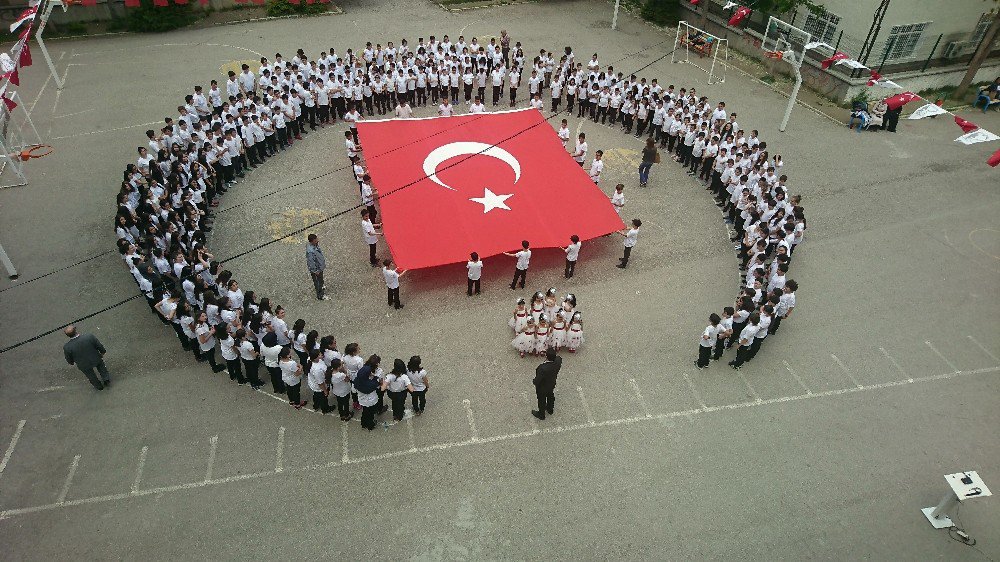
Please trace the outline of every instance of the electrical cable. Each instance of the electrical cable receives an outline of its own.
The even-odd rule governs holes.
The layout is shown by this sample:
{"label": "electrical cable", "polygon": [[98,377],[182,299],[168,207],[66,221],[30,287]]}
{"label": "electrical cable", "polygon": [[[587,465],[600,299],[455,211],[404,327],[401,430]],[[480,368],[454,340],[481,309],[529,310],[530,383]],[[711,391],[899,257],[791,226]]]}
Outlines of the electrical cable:
{"label": "electrical cable", "polygon": [[[141,291],[132,296],[63,324],[35,335],[31,337],[0,349],[0,355],[42,338],[72,325],[91,318],[145,296]],[[230,262],[283,240],[301,233],[316,226],[361,208],[361,203],[352,207],[339,211],[286,234],[255,246],[219,261],[220,264]],[[476,153],[469,154],[459,160],[438,169],[443,171],[460,164],[524,133],[566,112],[566,109],[562,109],[539,122],[515,133],[491,145]],[[416,184],[430,176],[425,175],[408,183],[390,190],[384,194],[380,194],[380,198],[390,196],[396,192]],[[662,41],[625,56],[615,62],[619,62],[669,41]],[[671,51],[629,74],[640,72],[671,54]],[[293,186],[301,185],[313,179],[296,182]],[[328,172],[317,177],[322,177],[334,172]],[[152,290],[163,289],[162,285]],[[346,167],[338,169],[344,171]]]}

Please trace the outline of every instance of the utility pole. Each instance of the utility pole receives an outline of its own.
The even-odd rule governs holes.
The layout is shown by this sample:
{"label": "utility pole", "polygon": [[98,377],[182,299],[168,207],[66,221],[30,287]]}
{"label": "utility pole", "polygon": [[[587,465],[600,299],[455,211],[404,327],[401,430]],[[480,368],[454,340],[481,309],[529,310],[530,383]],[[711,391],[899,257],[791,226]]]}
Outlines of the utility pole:
{"label": "utility pole", "polygon": [[620,0],[616,0],[615,3],[613,18],[611,25],[611,30],[617,30],[617,23],[620,6]]}
{"label": "utility pole", "polygon": [[964,97],[966,91],[974,79],[976,74],[985,58],[989,55],[994,41],[1000,28],[1000,8],[994,12],[992,21],[986,31],[978,47],[969,64],[968,70],[957,89],[952,96],[953,99],[960,100]]}

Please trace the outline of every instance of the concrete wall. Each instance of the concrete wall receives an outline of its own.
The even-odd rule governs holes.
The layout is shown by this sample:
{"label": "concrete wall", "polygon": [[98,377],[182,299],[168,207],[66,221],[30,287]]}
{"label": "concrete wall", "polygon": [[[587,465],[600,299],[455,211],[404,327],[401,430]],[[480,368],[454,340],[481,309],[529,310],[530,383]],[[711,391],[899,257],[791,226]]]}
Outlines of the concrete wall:
{"label": "concrete wall", "polygon": [[[123,0],[99,0],[96,6],[72,6],[65,12],[60,8],[55,8],[49,21],[57,26],[62,23],[100,21],[104,21],[119,17],[124,17],[126,9]],[[5,28],[9,26],[25,8],[26,2],[0,5],[0,22]],[[198,0],[191,0],[192,8],[196,10],[211,7],[215,9],[229,8],[235,6],[241,6],[247,4],[238,4],[233,0],[210,0],[209,4],[203,7]]]}
{"label": "concrete wall", "polygon": [[[928,22],[933,22],[923,34],[936,37],[940,34],[970,34],[975,28],[981,15],[992,7],[993,3],[980,0],[892,0],[886,13],[879,36],[880,40],[887,38],[892,26]],[[875,10],[880,2],[876,0],[821,0],[820,3],[832,13],[842,18],[837,31],[843,30],[845,34],[863,39],[869,31]],[[799,9],[795,22],[800,27],[805,23],[807,9]]]}

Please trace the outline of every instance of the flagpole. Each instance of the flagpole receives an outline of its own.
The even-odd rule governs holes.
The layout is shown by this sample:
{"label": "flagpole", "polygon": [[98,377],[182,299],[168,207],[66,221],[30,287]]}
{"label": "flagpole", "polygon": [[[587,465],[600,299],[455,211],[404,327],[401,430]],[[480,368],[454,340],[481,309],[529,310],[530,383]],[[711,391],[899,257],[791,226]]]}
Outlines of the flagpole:
{"label": "flagpole", "polygon": [[2,245],[0,245],[0,261],[6,270],[9,278],[13,280],[18,278],[18,273],[15,268],[13,264],[6,253]]}
{"label": "flagpole", "polygon": [[53,9],[57,5],[62,7],[64,12],[68,9],[62,0],[45,0],[44,9],[42,10],[41,21],[36,31],[35,37],[52,75],[58,89],[61,90],[64,86],[64,81],[60,78],[50,55],[42,37],[43,32]]}
{"label": "flagpole", "polygon": [[802,78],[800,69],[801,65],[801,61],[796,60],[793,52],[789,50],[784,53],[783,59],[793,58],[789,62],[793,68],[795,75],[795,80],[783,118],[779,128],[779,132],[784,132],[790,117],[793,108],[796,102],[798,93],[802,82]]}

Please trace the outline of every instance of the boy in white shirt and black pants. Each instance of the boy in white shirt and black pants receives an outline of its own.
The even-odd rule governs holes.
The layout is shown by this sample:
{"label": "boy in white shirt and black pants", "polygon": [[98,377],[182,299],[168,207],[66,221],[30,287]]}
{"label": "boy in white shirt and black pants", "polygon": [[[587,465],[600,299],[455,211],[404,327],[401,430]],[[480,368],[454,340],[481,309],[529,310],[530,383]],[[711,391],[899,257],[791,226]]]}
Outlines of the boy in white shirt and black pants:
{"label": "boy in white shirt and black pants", "polygon": [[472,252],[466,266],[468,271],[468,284],[467,295],[472,296],[474,291],[476,295],[480,294],[480,284],[483,262],[481,261],[477,252]]}
{"label": "boy in white shirt and black pants", "polygon": [[568,279],[573,277],[581,246],[580,238],[575,234],[570,237],[571,244],[564,248],[563,248],[566,254],[566,262],[564,276]]}
{"label": "boy in white shirt and black pants", "polygon": [[622,269],[626,268],[630,257],[631,250],[636,244],[637,240],[638,230],[641,225],[641,220],[637,218],[632,220],[632,228],[627,231],[619,231],[619,233],[625,237],[624,246],[624,253],[622,258],[620,258],[620,262],[616,267]]}
{"label": "boy in white shirt and black pants", "polygon": [[699,351],[696,366],[700,369],[708,367],[710,361],[711,353],[717,342],[718,335],[720,330],[720,324],[721,320],[718,314],[712,313],[709,318],[709,324],[704,330],[699,341]]}
{"label": "boy in white shirt and black pants", "polygon": [[391,259],[387,259],[383,261],[383,273],[387,288],[388,304],[398,310],[405,306],[400,303],[399,292],[399,280],[406,272],[398,272],[394,266]]}
{"label": "boy in white shirt and black pants", "polygon": [[522,289],[525,287],[526,275],[528,270],[531,254],[529,241],[525,240],[522,243],[522,250],[515,253],[510,253],[504,252],[504,255],[517,258],[517,260],[514,277],[510,287],[513,291],[519,282]]}

